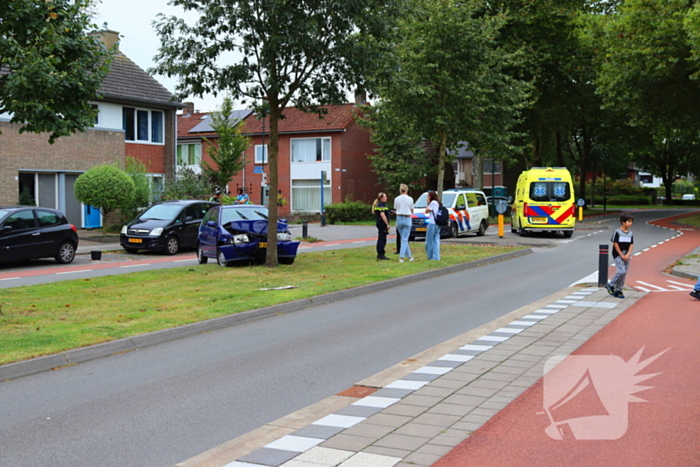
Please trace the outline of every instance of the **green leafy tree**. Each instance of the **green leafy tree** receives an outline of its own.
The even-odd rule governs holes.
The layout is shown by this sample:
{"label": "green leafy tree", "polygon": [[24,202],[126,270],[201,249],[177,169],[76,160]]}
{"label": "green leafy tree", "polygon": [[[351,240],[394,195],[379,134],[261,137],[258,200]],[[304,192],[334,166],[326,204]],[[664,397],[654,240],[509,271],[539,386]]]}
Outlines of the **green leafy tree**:
{"label": "green leafy tree", "polygon": [[700,105],[700,81],[694,78],[698,72],[698,65],[694,58],[694,35],[689,35],[687,27],[697,13],[696,2],[687,0],[627,0],[619,5],[615,14],[602,19],[599,61],[600,72],[597,81],[599,91],[604,98],[606,106],[619,110],[625,117],[628,124],[639,129],[647,148],[636,153],[636,161],[640,166],[661,177],[666,188],[666,203],[671,204],[672,184],[674,179],[695,167],[700,156]]}
{"label": "green leafy tree", "polygon": [[434,153],[428,151],[419,134],[412,131],[410,122],[403,118],[403,115],[395,113],[385,113],[382,105],[378,107],[364,105],[362,114],[358,115],[357,119],[360,125],[370,130],[370,139],[375,145],[374,154],[368,155],[374,171],[378,176],[380,183],[386,187],[392,194],[398,194],[400,184],[405,183],[417,191],[423,191],[422,181],[429,174],[434,173],[437,168],[437,161]]}
{"label": "green leafy tree", "polygon": [[244,168],[246,163],[244,153],[248,146],[250,139],[241,133],[244,125],[243,121],[233,118],[233,100],[226,97],[220,110],[211,114],[212,120],[212,127],[218,136],[216,144],[205,137],[204,139],[207,144],[206,150],[214,163],[213,166],[203,159],[201,165],[204,176],[208,178],[214,186],[224,192],[226,187],[233,177]]}
{"label": "green leafy tree", "polygon": [[0,112],[13,113],[12,121],[23,125],[19,132],[50,132],[49,142],[53,143],[58,137],[84,131],[93,126],[96,113],[88,101],[96,99],[102,82],[107,73],[111,52],[107,51],[95,37],[87,34],[96,27],[91,23],[89,8],[93,0],[4,0],[0,5]]}
{"label": "green leafy tree", "polygon": [[165,183],[163,196],[163,200],[209,199],[212,195],[214,188],[209,179],[200,173],[195,173],[195,171],[184,165],[177,168],[177,172],[175,177],[167,179]]}
{"label": "green leafy tree", "polygon": [[485,2],[480,0],[459,1],[455,0],[415,0],[413,12],[399,23],[399,37],[395,54],[395,63],[388,63],[392,71],[379,70],[384,74],[377,77],[379,95],[382,99],[373,117],[380,119],[385,118],[390,122],[374,126],[376,131],[385,131],[384,135],[375,136],[375,142],[396,145],[396,133],[391,122],[404,122],[411,141],[427,141],[436,155],[433,166],[438,175],[438,193],[443,190],[446,150],[455,148],[460,141],[469,141],[471,147],[486,153],[506,153],[510,150],[511,128],[518,119],[518,114],[527,97],[527,85],[521,81],[514,80],[503,71],[517,60],[516,56],[501,49],[495,40],[506,21],[504,15],[484,15]]}
{"label": "green leafy tree", "polygon": [[[402,0],[299,0],[294,2],[263,0],[232,1],[208,0],[171,0],[172,4],[197,13],[200,18],[191,26],[181,18],[160,16],[156,25],[161,41],[154,72],[170,76],[177,75],[180,79],[177,89],[181,94],[200,96],[206,93],[228,93],[233,98],[252,105],[261,116],[268,116],[270,125],[269,154],[270,193],[278,193],[278,157],[279,149],[278,124],[286,107],[291,105],[311,111],[318,105],[344,102],[346,89],[362,86],[364,72],[381,60],[382,39],[391,29],[391,21],[396,15],[395,8]],[[275,229],[269,229],[266,265],[271,268],[277,265],[277,237]],[[278,218],[277,203],[269,203],[269,223],[275,225]],[[223,65],[221,58],[232,53],[241,57],[235,64]]]}
{"label": "green leafy tree", "polygon": [[80,201],[99,209],[103,217],[103,233],[106,233],[106,223],[108,215],[116,210],[126,208],[133,200],[135,188],[133,179],[119,168],[113,165],[100,165],[90,169],[78,177],[74,186],[76,198]]}
{"label": "green leafy tree", "polygon": [[135,218],[142,209],[150,204],[153,200],[149,181],[147,176],[148,170],[144,164],[133,158],[126,157],[125,171],[132,180],[134,184],[134,195],[131,201],[120,209],[121,214],[120,219],[122,223],[126,223]]}
{"label": "green leafy tree", "polygon": [[512,53],[517,53],[520,60],[507,66],[506,70],[513,78],[531,83],[531,99],[528,106],[523,109],[521,122],[515,127],[519,134],[512,142],[519,147],[526,167],[559,164],[562,159],[569,129],[564,126],[576,112],[571,100],[578,99],[574,74],[580,62],[576,37],[574,33],[573,22],[580,12],[584,2],[580,0],[494,0],[488,2],[488,12],[493,15],[507,15],[507,20],[497,39],[501,47]]}

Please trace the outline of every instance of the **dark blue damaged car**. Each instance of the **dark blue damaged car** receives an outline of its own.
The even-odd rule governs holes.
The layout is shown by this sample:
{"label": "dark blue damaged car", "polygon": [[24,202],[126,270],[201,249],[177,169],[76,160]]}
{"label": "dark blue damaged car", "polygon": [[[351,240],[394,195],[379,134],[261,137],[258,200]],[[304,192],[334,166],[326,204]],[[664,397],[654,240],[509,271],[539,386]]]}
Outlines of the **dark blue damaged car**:
{"label": "dark blue damaged car", "polygon": [[[264,262],[267,250],[268,212],[267,207],[258,205],[224,205],[211,208],[205,215],[199,228],[197,247],[198,260],[200,264],[207,263],[209,258],[216,259],[219,265],[227,266],[236,261],[249,261]],[[281,221],[277,222],[277,250],[279,264],[294,264],[300,241],[293,241],[286,222]]]}

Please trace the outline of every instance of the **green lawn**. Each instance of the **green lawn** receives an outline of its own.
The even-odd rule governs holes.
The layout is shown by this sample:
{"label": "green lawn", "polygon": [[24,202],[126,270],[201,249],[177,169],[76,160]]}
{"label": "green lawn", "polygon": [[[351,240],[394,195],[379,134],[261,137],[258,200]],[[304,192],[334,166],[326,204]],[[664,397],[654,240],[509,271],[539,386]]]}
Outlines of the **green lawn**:
{"label": "green lawn", "polygon": [[[263,266],[240,266],[225,268],[211,264],[61,282],[32,286],[4,289],[0,301],[0,365],[195,322],[377,282],[518,250],[518,247],[486,245],[441,245],[441,262],[427,261],[423,246],[417,243],[413,249],[415,262],[377,261],[374,246],[370,247],[300,254],[293,265],[270,269]],[[293,285],[295,289],[268,291],[259,289]]]}

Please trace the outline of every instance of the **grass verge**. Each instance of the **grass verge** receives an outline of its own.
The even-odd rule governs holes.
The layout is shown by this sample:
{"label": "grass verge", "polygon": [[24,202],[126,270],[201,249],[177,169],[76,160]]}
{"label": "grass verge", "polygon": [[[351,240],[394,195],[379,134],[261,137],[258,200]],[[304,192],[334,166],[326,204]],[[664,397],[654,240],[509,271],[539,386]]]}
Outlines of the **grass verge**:
{"label": "grass verge", "polygon": [[[369,247],[299,254],[294,265],[269,269],[263,266],[240,266],[225,268],[211,264],[52,283],[3,290],[0,307],[0,365],[163,329],[359,286],[456,264],[468,262],[522,249],[518,247],[490,245],[442,245],[440,262],[427,261],[422,245],[414,244],[413,249],[416,262],[376,261],[374,247]],[[263,291],[259,289],[289,286],[294,289]]]}

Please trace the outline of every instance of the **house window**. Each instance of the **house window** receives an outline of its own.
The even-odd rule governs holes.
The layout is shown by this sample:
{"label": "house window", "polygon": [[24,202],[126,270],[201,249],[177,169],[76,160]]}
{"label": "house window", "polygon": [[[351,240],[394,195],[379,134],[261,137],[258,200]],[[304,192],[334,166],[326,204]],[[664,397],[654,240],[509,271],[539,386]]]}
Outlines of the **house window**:
{"label": "house window", "polygon": [[264,164],[269,161],[268,154],[268,150],[267,145],[255,145],[255,164]]}
{"label": "house window", "polygon": [[98,104],[91,104],[91,108],[96,111],[97,111],[96,115],[94,117],[94,121],[93,119],[94,126],[98,126],[99,124],[99,118],[100,114],[99,112],[99,108]]}
{"label": "house window", "polygon": [[495,161],[495,162],[491,159],[484,159],[483,164],[483,172],[486,174],[497,173],[501,173],[501,162],[499,161]]}
{"label": "house window", "polygon": [[125,140],[135,142],[164,143],[164,113],[160,111],[138,109],[127,107],[123,107],[123,128],[125,132]]}
{"label": "house window", "polygon": [[292,139],[291,142],[292,162],[325,162],[330,161],[331,155],[331,138],[306,138],[304,139]]}
{"label": "house window", "polygon": [[[320,179],[314,179],[312,180],[292,180],[292,210],[299,212],[320,212],[321,200]],[[331,204],[331,191],[330,180],[326,180],[324,184],[324,206]]]}
{"label": "house window", "polygon": [[160,201],[162,198],[164,190],[164,183],[162,174],[147,174],[148,179],[152,197],[154,201]]}
{"label": "house window", "polygon": [[202,147],[200,143],[194,144],[179,144],[177,147],[177,162],[178,166],[183,165],[189,165],[200,166],[201,162],[202,151]]}

